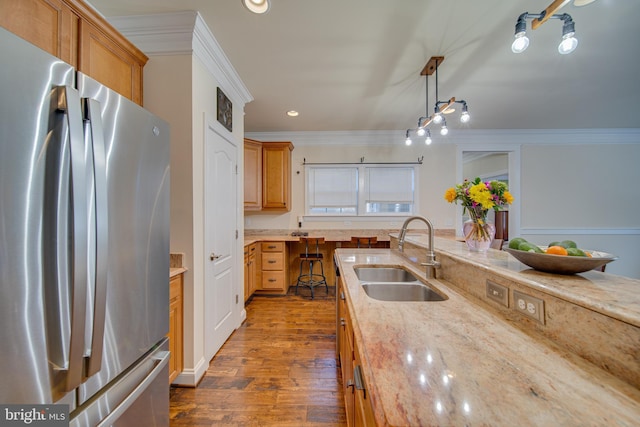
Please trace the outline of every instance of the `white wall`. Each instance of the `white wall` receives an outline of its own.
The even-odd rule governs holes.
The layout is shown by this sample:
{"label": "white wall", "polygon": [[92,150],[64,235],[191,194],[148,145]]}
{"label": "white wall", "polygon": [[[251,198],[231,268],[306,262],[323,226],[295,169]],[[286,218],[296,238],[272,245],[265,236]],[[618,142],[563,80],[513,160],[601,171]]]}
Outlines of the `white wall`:
{"label": "white wall", "polygon": [[[204,302],[205,258],[204,237],[205,221],[213,221],[204,217],[204,132],[206,119],[216,120],[217,87],[221,88],[233,103],[233,138],[241,148],[244,132],[244,105],[252,98],[199,14],[193,11],[143,16],[130,16],[109,19],[111,23],[151,58],[144,69],[145,107],[168,121],[171,127],[171,252],[184,254],[184,265],[188,270],[184,276],[184,370],[174,382],[195,387],[210,363],[204,356]],[[242,175],[239,174],[237,193],[237,229],[242,230]],[[241,278],[243,273],[243,247],[238,243],[235,254],[235,277]],[[244,314],[244,307],[239,304],[234,315],[238,327]],[[236,293],[243,295],[243,280],[238,280]],[[243,165],[243,150],[238,148],[238,164]],[[241,232],[238,241],[243,241]]]}
{"label": "white wall", "polygon": [[[453,228],[459,209],[443,200],[444,191],[462,179],[461,152],[467,150],[499,150],[517,148],[519,157],[517,177],[510,172],[510,180],[520,187],[514,191],[522,214],[510,219],[510,238],[520,235],[543,246],[553,240],[573,239],[583,248],[600,250],[614,254],[620,258],[607,266],[607,272],[631,277],[640,278],[640,201],[640,169],[636,165],[640,157],[640,129],[626,130],[452,131],[446,142],[440,139],[429,146],[415,143],[409,147],[404,146],[402,132],[360,133],[251,133],[248,137],[259,140],[289,140],[294,143],[292,181],[293,200],[291,212],[284,214],[245,214],[246,229],[297,229],[297,215],[304,215],[304,176],[302,162],[324,162],[339,161],[358,162],[362,156],[367,162],[384,161],[414,161],[420,156],[425,156],[420,171],[419,214],[431,218],[436,228]],[[344,220],[328,221],[305,221],[302,229],[396,228],[403,220],[374,222],[350,218],[347,225]]]}

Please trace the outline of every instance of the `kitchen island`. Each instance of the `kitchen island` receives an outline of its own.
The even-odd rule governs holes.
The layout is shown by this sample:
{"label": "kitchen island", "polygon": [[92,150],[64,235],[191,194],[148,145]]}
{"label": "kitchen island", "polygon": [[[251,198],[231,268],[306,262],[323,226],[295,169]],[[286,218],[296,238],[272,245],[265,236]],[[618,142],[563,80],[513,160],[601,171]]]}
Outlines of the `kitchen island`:
{"label": "kitchen island", "polygon": [[[409,236],[403,253],[399,252],[392,236],[391,249],[336,249],[336,255],[364,382],[377,424],[394,426],[419,425],[490,425],[635,426],[640,418],[640,391],[638,385],[640,344],[640,304],[632,291],[639,288],[639,281],[597,272],[565,277],[531,271],[506,253],[492,250],[485,254],[469,253],[463,243],[436,238],[436,256],[443,266],[436,272],[438,279],[428,279],[431,286],[448,299],[438,302],[390,302],[373,299],[366,295],[354,271],[358,265],[399,265],[425,280],[423,261],[425,236]],[[544,316],[542,323],[514,310],[512,293],[514,289],[544,300]],[[508,307],[485,297],[486,276],[509,290]],[[583,339],[573,330],[591,330]]]}

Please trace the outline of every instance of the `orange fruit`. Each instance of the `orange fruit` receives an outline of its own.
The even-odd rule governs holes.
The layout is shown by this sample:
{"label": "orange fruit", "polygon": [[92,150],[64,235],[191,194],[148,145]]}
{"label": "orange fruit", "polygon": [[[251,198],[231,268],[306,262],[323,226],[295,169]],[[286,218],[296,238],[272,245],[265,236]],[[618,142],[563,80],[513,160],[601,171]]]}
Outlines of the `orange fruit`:
{"label": "orange fruit", "polygon": [[566,249],[564,247],[555,245],[547,248],[546,251],[547,254],[562,255],[566,256],[568,253]]}

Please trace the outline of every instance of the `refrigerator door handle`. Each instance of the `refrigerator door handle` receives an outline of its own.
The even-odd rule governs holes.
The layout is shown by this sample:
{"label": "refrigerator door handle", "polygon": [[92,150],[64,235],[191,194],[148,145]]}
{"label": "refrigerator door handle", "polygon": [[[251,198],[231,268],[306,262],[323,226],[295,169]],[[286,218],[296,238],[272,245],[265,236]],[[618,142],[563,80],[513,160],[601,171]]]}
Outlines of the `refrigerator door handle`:
{"label": "refrigerator door handle", "polygon": [[[83,380],[83,368],[84,332],[86,319],[87,261],[87,211],[86,206],[87,194],[85,181],[86,175],[86,164],[84,158],[84,144],[82,120],[82,115],[79,92],[75,88],[68,86],[60,86],[57,91],[57,109],[66,112],[67,123],[69,131],[70,163],[71,175],[71,207],[72,229],[71,234],[72,244],[70,249],[71,253],[71,281],[70,332],[68,362],[57,369],[66,370],[66,377],[63,386],[66,391],[70,391],[77,387]],[[68,284],[58,284],[63,287]]]}
{"label": "refrigerator door handle", "polygon": [[[159,348],[137,363],[127,374],[104,389],[102,394],[92,401],[76,416],[69,420],[69,427],[84,427],[89,425],[99,427],[107,427],[112,425],[146,392],[151,388],[154,381],[161,380],[163,386],[169,387],[168,382],[168,377],[161,376],[166,370],[170,357],[170,352]],[[151,414],[140,414],[143,416]]]}
{"label": "refrigerator door handle", "polygon": [[97,425],[97,427],[110,427],[138,398],[162,372],[164,368],[168,363],[170,358],[170,351],[159,351],[150,358],[150,359],[155,365],[151,371],[148,374],[130,393],[114,410]]}
{"label": "refrigerator door handle", "polygon": [[105,323],[108,261],[108,205],[106,159],[105,151],[104,132],[102,121],[100,104],[96,99],[83,99],[85,118],[88,122],[88,142],[93,148],[93,159],[89,159],[93,164],[93,168],[95,192],[95,248],[90,248],[89,260],[95,267],[95,280],[93,290],[88,293],[93,293],[93,313],[88,313],[91,318],[92,329],[87,334],[85,354],[86,358],[86,372],[87,378],[101,370]]}

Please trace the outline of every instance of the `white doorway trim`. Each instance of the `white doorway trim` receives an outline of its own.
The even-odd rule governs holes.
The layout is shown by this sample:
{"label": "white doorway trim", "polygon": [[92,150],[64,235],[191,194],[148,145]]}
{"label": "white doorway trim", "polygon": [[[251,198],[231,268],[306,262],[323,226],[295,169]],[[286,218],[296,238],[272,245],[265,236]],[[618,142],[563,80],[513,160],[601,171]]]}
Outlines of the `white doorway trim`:
{"label": "white doorway trim", "polygon": [[[521,144],[506,144],[502,143],[496,144],[471,143],[469,144],[456,144],[456,183],[461,183],[464,178],[463,173],[463,152],[503,152],[508,154],[509,191],[514,196],[514,203],[509,206],[509,236],[520,236],[521,220],[520,210],[521,208],[521,193],[520,189],[521,177]],[[457,206],[457,211],[455,223],[456,236],[462,237],[462,206]],[[476,177],[465,177],[471,179]]]}

